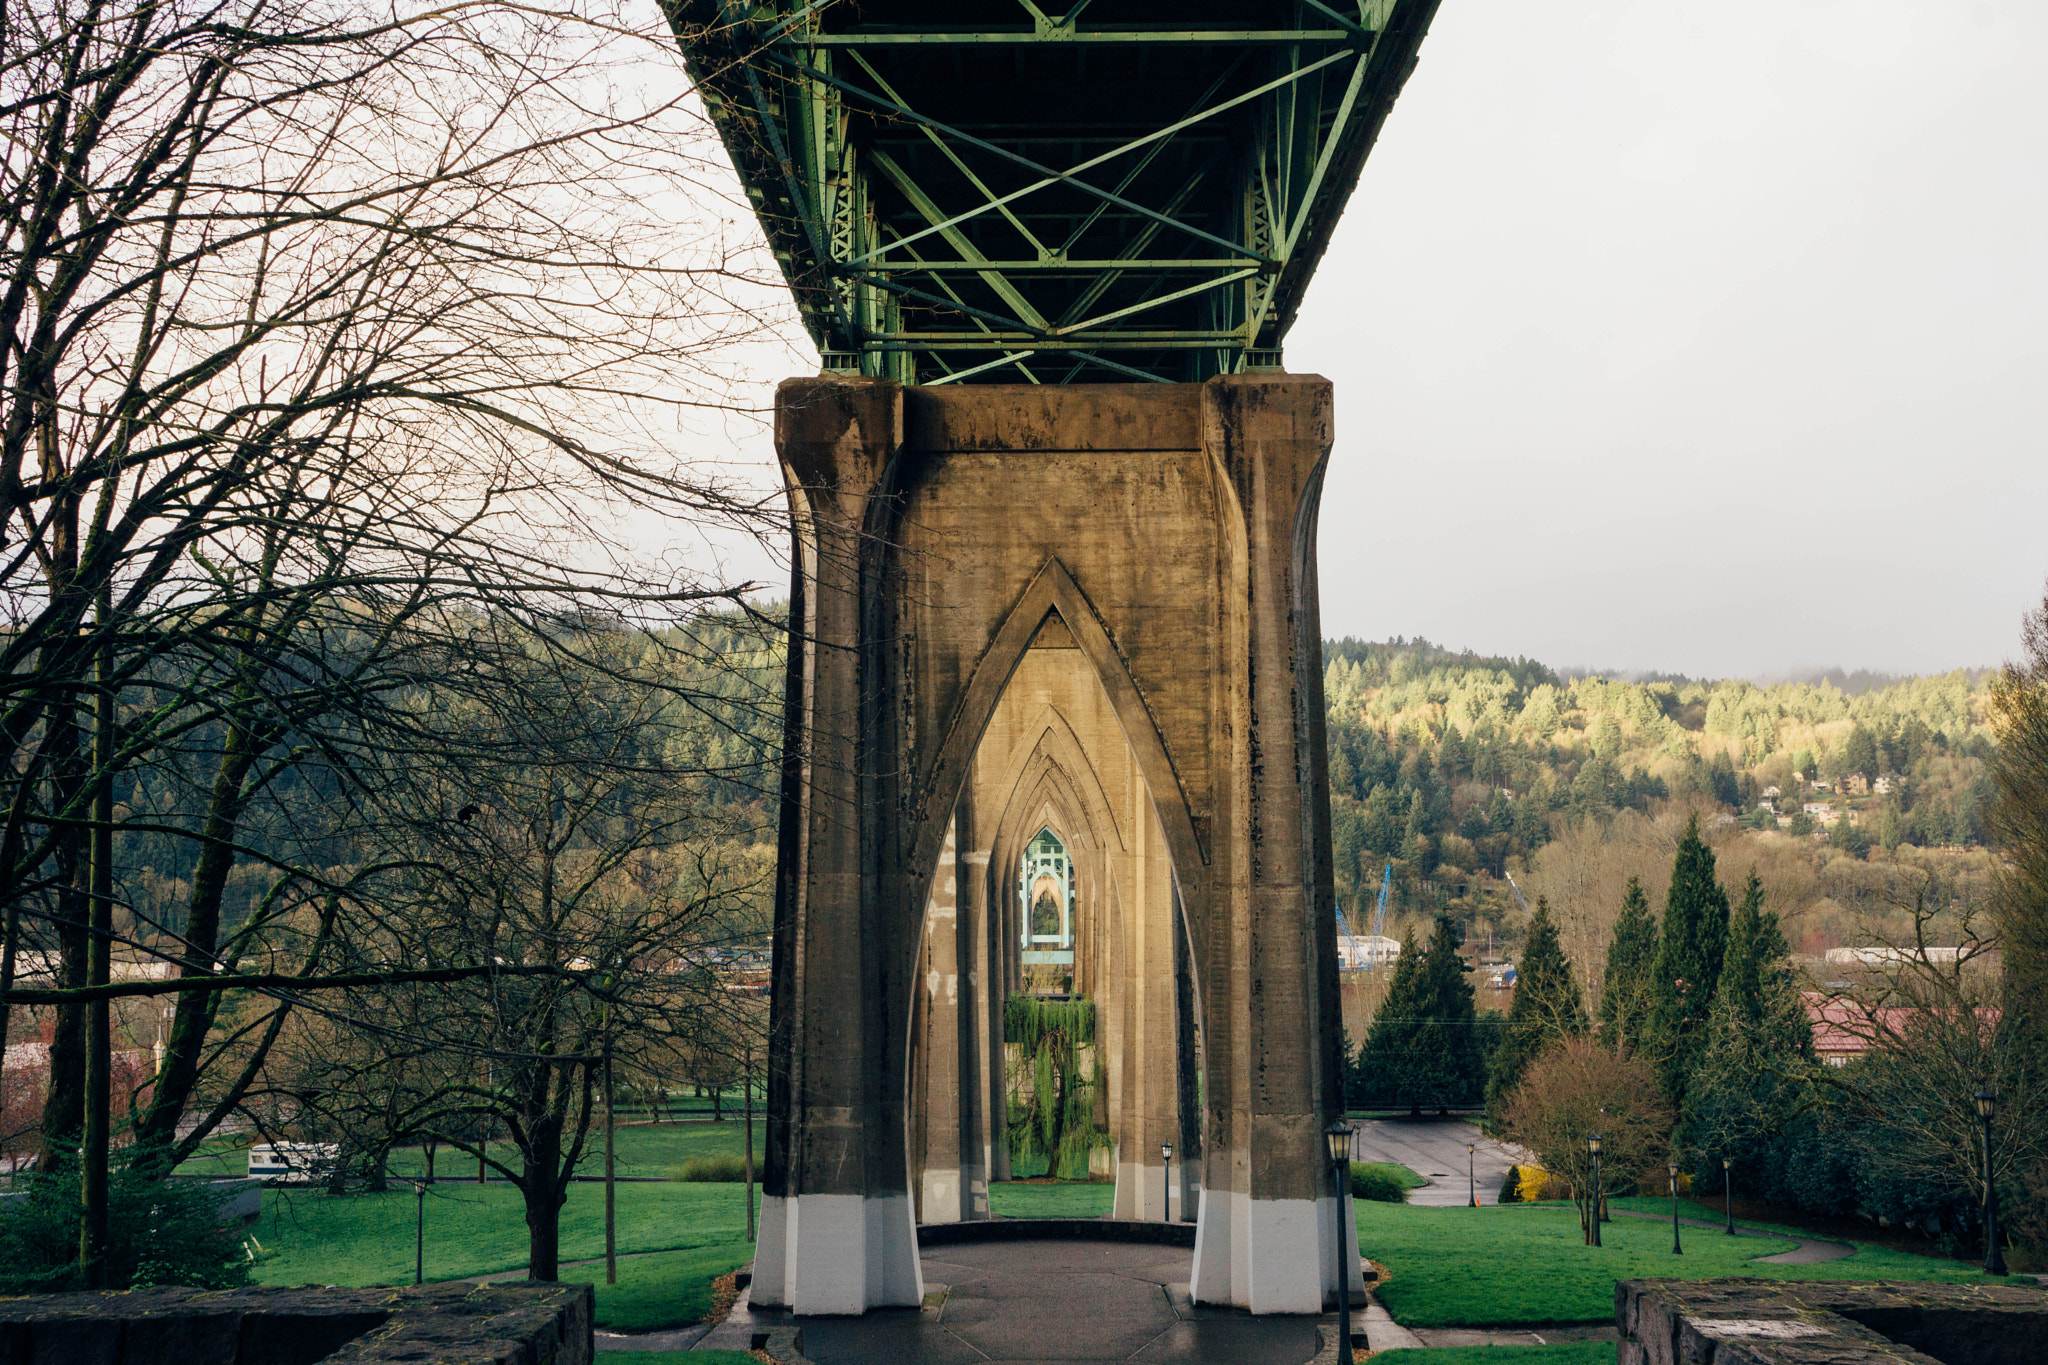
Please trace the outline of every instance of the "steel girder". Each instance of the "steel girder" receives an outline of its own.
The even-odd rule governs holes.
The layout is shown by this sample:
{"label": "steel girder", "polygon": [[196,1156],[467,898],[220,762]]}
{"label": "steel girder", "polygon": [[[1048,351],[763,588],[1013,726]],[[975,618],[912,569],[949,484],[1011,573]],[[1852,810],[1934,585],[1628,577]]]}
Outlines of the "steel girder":
{"label": "steel girder", "polygon": [[668,0],[680,46],[827,366],[916,383],[1191,380],[1271,365],[1380,127],[1410,72],[1438,0],[1074,0],[1058,15],[1033,0]]}

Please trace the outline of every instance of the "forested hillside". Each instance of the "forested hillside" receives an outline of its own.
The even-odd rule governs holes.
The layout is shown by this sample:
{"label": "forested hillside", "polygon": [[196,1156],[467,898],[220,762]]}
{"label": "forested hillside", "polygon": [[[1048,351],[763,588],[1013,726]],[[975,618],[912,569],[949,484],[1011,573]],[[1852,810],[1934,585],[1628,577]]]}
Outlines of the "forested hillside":
{"label": "forested hillside", "polygon": [[1811,953],[1857,939],[1867,921],[1884,921],[1927,871],[1968,884],[1983,870],[1984,808],[1988,798],[1985,676],[1963,672],[1882,682],[1851,695],[1827,680],[1759,686],[1743,680],[1569,678],[1536,661],[1454,653],[1420,640],[1327,642],[1324,666],[1339,903],[1369,912],[1385,863],[1394,864],[1393,923],[1443,909],[1476,933],[1516,938],[1523,919],[1503,878],[1511,873],[1529,897],[1550,895],[1570,949],[1602,942],[1628,871],[1659,892],[1682,819],[1699,810],[1731,878],[1757,863],[1798,947]]}

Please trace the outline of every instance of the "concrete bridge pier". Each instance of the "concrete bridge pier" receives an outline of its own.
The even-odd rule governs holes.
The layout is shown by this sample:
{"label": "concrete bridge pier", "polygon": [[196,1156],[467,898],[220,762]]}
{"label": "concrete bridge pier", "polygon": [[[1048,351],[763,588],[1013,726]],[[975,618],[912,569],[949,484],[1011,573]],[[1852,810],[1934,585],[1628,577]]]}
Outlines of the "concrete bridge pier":
{"label": "concrete bridge pier", "polygon": [[776,432],[796,528],[771,1015],[768,1154],[753,1301],[813,1315],[920,1302],[913,1204],[929,1222],[986,1216],[985,1183],[1004,1171],[1003,1000],[1019,983],[1018,857],[1042,829],[1057,835],[1090,899],[1067,962],[1097,1007],[1122,1216],[1160,1218],[1159,1141],[1176,1140],[1182,1199],[1196,1198],[1195,1299],[1268,1313],[1318,1313],[1340,1273],[1331,1242],[1349,1199],[1331,1186],[1320,1130],[1338,1110],[1338,1005],[1315,572],[1316,509],[1332,421],[1330,385],[1317,378],[1259,372],[1193,384],[908,387],[854,376],[788,381],[778,393]]}

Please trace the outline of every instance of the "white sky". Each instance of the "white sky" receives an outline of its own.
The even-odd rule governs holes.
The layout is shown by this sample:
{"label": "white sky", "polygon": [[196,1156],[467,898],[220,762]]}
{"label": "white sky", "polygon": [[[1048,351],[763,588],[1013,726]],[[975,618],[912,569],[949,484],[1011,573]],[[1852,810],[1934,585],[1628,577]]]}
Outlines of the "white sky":
{"label": "white sky", "polygon": [[[1830,665],[1916,672],[1994,663],[2015,652],[2020,613],[2041,600],[2048,553],[2048,6],[2037,0],[1780,0],[1742,10],[1655,0],[1445,0],[1414,76],[1385,129],[1287,345],[1287,367],[1336,381],[1339,437],[1323,502],[1321,562],[1326,635],[1404,635],[1567,665],[1750,676]],[[742,456],[772,468],[765,433],[755,433]]]}
{"label": "white sky", "polygon": [[2007,658],[2048,568],[2048,7],[2034,1],[1779,0],[1746,9],[1633,0],[1445,0],[1417,70],[1386,128],[1287,345],[1287,367],[1336,381],[1339,436],[1321,518],[1325,634],[1422,634],[1440,643],[1574,664],[1726,675],[1825,665],[1923,671]]}

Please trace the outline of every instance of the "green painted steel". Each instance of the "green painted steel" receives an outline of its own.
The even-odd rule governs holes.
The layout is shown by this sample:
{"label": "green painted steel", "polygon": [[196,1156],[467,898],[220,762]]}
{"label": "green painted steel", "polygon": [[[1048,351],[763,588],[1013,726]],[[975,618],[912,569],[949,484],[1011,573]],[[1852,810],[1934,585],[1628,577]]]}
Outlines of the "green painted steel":
{"label": "green painted steel", "polygon": [[1282,341],[1379,130],[1414,65],[1438,0],[1070,0],[1059,14],[1028,0],[668,0],[685,61],[727,145],[810,332],[831,367],[917,383],[1190,380],[1278,364]]}

